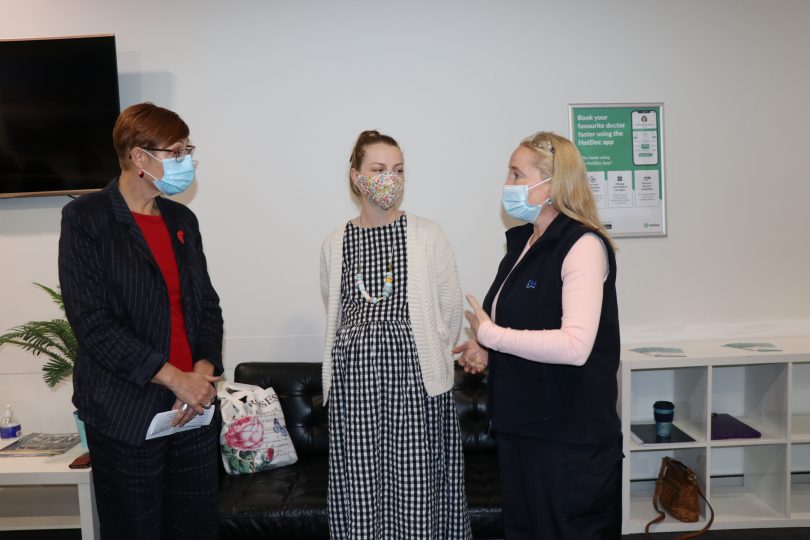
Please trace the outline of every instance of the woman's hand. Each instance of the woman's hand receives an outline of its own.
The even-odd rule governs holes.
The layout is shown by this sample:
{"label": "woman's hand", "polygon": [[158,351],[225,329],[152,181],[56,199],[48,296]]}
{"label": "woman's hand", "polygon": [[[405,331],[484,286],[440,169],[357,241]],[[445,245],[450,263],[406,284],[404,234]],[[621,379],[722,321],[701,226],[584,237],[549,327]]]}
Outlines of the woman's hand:
{"label": "woman's hand", "polygon": [[183,425],[197,414],[202,414],[207,407],[213,402],[216,396],[216,391],[213,385],[221,377],[210,375],[214,370],[209,370],[207,364],[212,366],[209,362],[200,360],[195,363],[193,372],[183,372],[167,362],[155,375],[153,382],[165,386],[174,393],[177,399],[173,408],[179,409],[172,425]]}
{"label": "woman's hand", "polygon": [[479,373],[486,369],[488,362],[488,351],[480,346],[476,339],[472,339],[467,341],[456,347],[451,351],[455,354],[461,353],[461,357],[457,360],[467,373]]}
{"label": "woman's hand", "polygon": [[491,320],[485,311],[481,307],[474,296],[467,293],[466,298],[472,309],[472,311],[466,310],[464,314],[468,321],[473,335],[477,340],[478,336],[478,332],[481,325]]}
{"label": "woman's hand", "polygon": [[[216,391],[213,384],[221,378],[196,371],[189,372],[178,372],[173,385],[169,387],[177,398],[175,405],[179,410],[173,422],[174,425],[183,425],[198,414],[202,414],[214,401],[216,397]],[[183,406],[189,405],[184,411]]]}
{"label": "woman's hand", "polygon": [[[177,410],[177,413],[172,423],[175,426],[183,426],[198,414],[197,410],[189,406],[179,398],[177,398],[171,410]],[[214,365],[205,359],[202,359],[195,362],[193,366],[192,372],[205,376],[212,376],[214,371]],[[207,409],[216,400],[216,391],[214,387],[214,394],[206,404],[202,404],[203,409]]]}
{"label": "woman's hand", "polygon": [[197,412],[192,408],[178,398],[172,407],[172,410],[177,412],[172,420],[171,425],[174,427],[181,427],[197,416]]}

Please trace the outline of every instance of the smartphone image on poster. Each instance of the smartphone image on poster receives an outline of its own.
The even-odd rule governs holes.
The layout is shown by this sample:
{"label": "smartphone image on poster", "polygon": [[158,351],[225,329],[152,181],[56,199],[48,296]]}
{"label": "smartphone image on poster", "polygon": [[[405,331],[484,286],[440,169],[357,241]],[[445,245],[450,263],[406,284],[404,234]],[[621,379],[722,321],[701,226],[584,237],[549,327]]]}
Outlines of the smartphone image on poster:
{"label": "smartphone image on poster", "polygon": [[633,161],[634,165],[657,165],[659,160],[658,155],[658,145],[657,136],[658,132],[657,111],[653,110],[635,110],[631,114],[633,149]]}

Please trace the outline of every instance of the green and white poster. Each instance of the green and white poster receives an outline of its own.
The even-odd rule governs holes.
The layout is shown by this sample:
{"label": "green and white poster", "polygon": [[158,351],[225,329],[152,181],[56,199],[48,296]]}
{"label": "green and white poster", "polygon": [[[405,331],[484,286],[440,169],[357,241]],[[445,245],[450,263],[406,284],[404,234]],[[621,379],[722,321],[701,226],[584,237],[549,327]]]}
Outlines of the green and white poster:
{"label": "green and white poster", "polygon": [[595,198],[601,220],[612,236],[666,236],[663,134],[663,103],[642,103],[638,104],[570,104],[570,138],[580,151],[587,169],[590,186]]}

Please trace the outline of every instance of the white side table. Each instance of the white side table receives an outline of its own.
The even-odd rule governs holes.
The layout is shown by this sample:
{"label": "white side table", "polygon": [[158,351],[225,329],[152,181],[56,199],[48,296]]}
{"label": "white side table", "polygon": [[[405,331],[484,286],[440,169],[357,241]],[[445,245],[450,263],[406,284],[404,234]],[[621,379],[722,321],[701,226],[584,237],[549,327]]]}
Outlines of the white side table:
{"label": "white side table", "polygon": [[[67,466],[85,451],[80,443],[64,454],[52,457],[0,457],[0,530],[69,529],[81,528],[83,540],[94,540],[99,538],[99,528],[92,482],[92,469],[71,469]],[[0,448],[13,441],[3,440]]]}

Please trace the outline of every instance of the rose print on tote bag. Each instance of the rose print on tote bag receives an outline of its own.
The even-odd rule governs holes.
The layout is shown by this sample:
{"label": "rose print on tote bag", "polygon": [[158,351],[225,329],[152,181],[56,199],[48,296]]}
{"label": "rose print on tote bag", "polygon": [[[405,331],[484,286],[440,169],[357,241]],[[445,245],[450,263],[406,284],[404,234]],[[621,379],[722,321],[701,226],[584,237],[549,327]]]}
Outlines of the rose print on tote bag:
{"label": "rose print on tote bag", "polygon": [[257,472],[291,464],[297,462],[297,456],[288,432],[279,400],[273,388],[263,389],[257,386],[228,382],[221,386],[218,394],[223,422],[220,439],[223,464],[228,474],[241,474]]}

